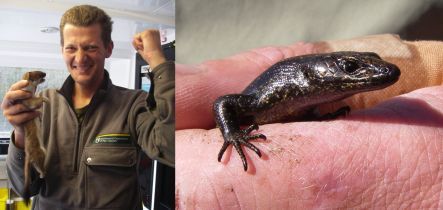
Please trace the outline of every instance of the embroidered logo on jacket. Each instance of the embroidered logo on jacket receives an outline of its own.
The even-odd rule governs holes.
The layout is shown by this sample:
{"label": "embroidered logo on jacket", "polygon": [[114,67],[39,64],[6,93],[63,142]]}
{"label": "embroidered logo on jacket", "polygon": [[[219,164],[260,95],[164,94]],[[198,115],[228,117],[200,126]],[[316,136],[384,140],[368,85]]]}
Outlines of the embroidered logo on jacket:
{"label": "embroidered logo on jacket", "polygon": [[129,144],[131,143],[129,134],[102,134],[104,135],[100,135],[95,138],[92,143],[95,144]]}

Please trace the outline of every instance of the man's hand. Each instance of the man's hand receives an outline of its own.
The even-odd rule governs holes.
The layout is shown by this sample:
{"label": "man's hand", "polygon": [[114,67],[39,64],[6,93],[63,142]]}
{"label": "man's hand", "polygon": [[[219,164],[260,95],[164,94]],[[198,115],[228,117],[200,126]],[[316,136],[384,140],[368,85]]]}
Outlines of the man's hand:
{"label": "man's hand", "polygon": [[[176,139],[176,206],[180,209],[239,209],[300,209],[381,208],[442,209],[441,198],[443,191],[443,143],[443,89],[442,84],[443,42],[405,42],[394,36],[387,35],[348,40],[305,44],[301,43],[287,47],[272,47],[254,50],[224,59],[209,61],[199,65],[177,65],[177,124]],[[399,66],[401,73],[400,80],[394,85],[382,90],[355,95],[343,101],[354,109],[349,116],[326,122],[298,122],[262,125],[258,132],[267,135],[267,141],[258,140],[253,143],[264,153],[261,159],[246,149],[246,157],[251,164],[247,173],[242,170],[240,156],[232,155],[233,149],[229,147],[221,162],[217,162],[217,154],[224,141],[219,129],[206,130],[186,128],[213,128],[212,103],[220,95],[240,92],[257,76],[275,62],[295,55],[347,50],[376,52],[384,59]]]}
{"label": "man's hand", "polygon": [[219,129],[206,130],[200,129],[181,130],[176,132],[176,203],[178,209],[346,209],[400,209],[404,207],[412,209],[442,209],[441,196],[443,192],[443,86],[436,86],[418,90],[387,101],[372,108],[354,112],[343,118],[326,122],[299,122],[262,125],[257,133],[264,133],[268,137],[266,141],[258,140],[253,142],[263,153],[262,158],[258,158],[255,153],[245,149],[250,168],[246,174],[243,170],[241,160],[233,148],[229,147],[221,163],[217,161],[217,154],[223,142]]}
{"label": "man's hand", "polygon": [[22,100],[27,99],[32,97],[32,94],[29,92],[21,90],[28,85],[28,81],[22,80],[11,86],[9,90],[5,95],[1,105],[2,111],[3,109],[3,114],[9,123],[14,127],[15,131],[14,130],[15,138],[15,145],[19,148],[24,149],[24,131],[23,124],[39,116],[40,114],[39,112],[34,110],[30,110],[25,106],[18,101]]}
{"label": "man's hand", "polygon": [[166,61],[166,59],[164,55],[161,47],[160,34],[158,30],[152,29],[148,29],[144,31],[135,35],[132,44],[136,51],[142,56],[145,61],[149,63],[149,64],[152,70],[153,69],[160,64]]}

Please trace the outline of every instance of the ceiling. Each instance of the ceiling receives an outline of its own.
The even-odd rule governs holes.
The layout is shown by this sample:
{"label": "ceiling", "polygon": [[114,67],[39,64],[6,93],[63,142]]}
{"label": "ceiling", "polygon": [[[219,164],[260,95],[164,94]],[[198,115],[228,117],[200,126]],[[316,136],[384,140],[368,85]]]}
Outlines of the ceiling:
{"label": "ceiling", "polygon": [[116,59],[123,58],[130,58],[133,54],[131,42],[134,34],[148,28],[156,28],[165,31],[168,41],[175,39],[175,0],[91,0],[87,1],[75,0],[0,0],[0,65],[9,66],[16,62],[30,59],[48,66],[64,66],[61,62],[59,33],[44,33],[40,31],[42,27],[58,27],[61,16],[65,11],[73,6],[83,4],[89,4],[97,6],[106,11],[112,18],[114,22],[112,38],[115,46],[112,58]]}

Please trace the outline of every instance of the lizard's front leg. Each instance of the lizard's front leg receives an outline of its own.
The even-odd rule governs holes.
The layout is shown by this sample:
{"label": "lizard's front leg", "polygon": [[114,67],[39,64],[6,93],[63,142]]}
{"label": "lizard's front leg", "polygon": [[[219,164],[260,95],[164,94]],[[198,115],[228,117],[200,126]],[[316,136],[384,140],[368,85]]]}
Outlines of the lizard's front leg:
{"label": "lizard's front leg", "polygon": [[244,145],[255,152],[260,158],[261,156],[260,150],[254,145],[248,142],[249,140],[261,138],[262,139],[267,139],[263,134],[259,134],[249,135],[252,130],[258,130],[258,125],[254,123],[245,129],[240,129],[239,118],[240,114],[248,112],[252,105],[254,100],[252,96],[247,95],[235,94],[219,97],[215,102],[213,108],[215,116],[216,122],[222,133],[224,139],[224,143],[218,155],[218,161],[220,162],[222,157],[228,146],[232,144],[241,158],[243,163],[244,170],[246,171],[248,167],[247,161],[242,149],[240,145]]}

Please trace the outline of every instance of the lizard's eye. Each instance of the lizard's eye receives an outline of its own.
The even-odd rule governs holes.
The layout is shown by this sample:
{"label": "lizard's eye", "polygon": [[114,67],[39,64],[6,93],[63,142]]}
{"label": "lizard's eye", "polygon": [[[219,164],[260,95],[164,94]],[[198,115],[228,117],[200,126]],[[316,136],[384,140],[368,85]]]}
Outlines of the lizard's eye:
{"label": "lizard's eye", "polygon": [[355,61],[349,60],[341,60],[338,62],[338,66],[344,71],[348,73],[352,73],[356,71],[356,70],[360,68],[360,66]]}

